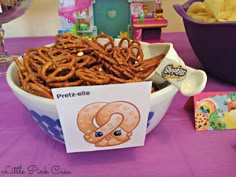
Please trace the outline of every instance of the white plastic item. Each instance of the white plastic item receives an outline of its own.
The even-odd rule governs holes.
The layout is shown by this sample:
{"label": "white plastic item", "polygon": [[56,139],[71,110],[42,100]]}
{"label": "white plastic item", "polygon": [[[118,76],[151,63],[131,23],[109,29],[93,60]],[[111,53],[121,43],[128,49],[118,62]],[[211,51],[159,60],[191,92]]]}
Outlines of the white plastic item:
{"label": "white plastic item", "polygon": [[[184,96],[192,96],[200,93],[205,87],[207,80],[207,76],[205,72],[201,70],[195,69],[185,65],[183,61],[181,60],[178,61],[176,58],[179,58],[177,54],[173,48],[173,45],[170,45],[170,47],[165,56],[154,72],[150,75],[149,76],[146,80],[153,80],[154,77],[157,82],[163,82],[163,79],[166,80],[172,84],[177,87]],[[150,44],[153,45],[157,45],[155,44]]]}

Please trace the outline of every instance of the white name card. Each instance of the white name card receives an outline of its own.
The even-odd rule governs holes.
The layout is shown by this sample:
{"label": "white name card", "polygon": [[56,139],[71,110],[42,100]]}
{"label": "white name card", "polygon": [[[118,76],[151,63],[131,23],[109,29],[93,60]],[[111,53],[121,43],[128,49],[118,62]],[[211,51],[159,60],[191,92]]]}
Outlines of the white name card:
{"label": "white name card", "polygon": [[97,86],[82,86],[76,87],[56,88],[52,90],[62,128],[65,141],[66,149],[67,153],[77,152],[103,150],[114,149],[132,147],[143,146],[145,141],[147,122],[150,104],[151,88],[151,80],[146,82],[142,82],[122,84],[117,84]]}

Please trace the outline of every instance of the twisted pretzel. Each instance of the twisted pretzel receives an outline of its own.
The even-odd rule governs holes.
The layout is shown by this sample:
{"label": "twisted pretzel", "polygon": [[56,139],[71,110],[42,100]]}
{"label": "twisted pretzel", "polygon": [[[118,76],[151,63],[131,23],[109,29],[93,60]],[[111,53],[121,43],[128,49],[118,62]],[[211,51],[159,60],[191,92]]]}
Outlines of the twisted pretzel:
{"label": "twisted pretzel", "polygon": [[79,68],[88,67],[93,64],[95,64],[97,60],[95,57],[87,55],[83,55],[83,56],[76,57],[75,60],[75,64],[76,68]]}
{"label": "twisted pretzel", "polygon": [[121,39],[118,45],[119,48],[124,47],[128,48],[129,46],[130,48],[130,39],[126,37],[125,37]]}
{"label": "twisted pretzel", "polygon": [[75,74],[77,77],[83,80],[95,85],[108,84],[110,80],[110,78],[106,75],[104,75],[104,73],[97,71],[92,72],[88,69],[86,68],[82,68],[84,69],[78,69]]}
{"label": "twisted pretzel", "polygon": [[29,74],[29,76],[28,74],[24,80],[23,80],[22,84],[22,88],[30,93],[40,96],[48,98],[53,98],[51,92],[51,90],[43,85],[43,84],[37,81],[41,80],[40,76],[35,75],[31,74]]}
{"label": "twisted pretzel", "polygon": [[91,40],[71,33],[63,33],[55,36],[55,44],[48,46],[44,46],[37,48],[29,48],[22,57],[23,61],[22,63],[16,58],[13,59],[19,68],[18,74],[22,89],[33,94],[52,99],[51,88],[65,87],[85,85],[97,85],[136,82],[142,81],[152,73],[159,64],[164,55],[161,55],[146,59],[144,57],[140,42],[126,38],[122,38],[116,46],[115,44],[115,40],[111,37],[105,34],[100,34]]}
{"label": "twisted pretzel", "polygon": [[[57,67],[52,63],[54,62],[48,61],[43,67],[40,74],[41,74],[42,78],[47,82],[45,83],[63,81],[67,80],[73,76],[75,72],[75,68],[70,66],[69,64],[58,67]],[[52,72],[51,68],[55,67],[53,71]]]}
{"label": "twisted pretzel", "polygon": [[101,34],[99,35],[98,35],[92,39],[95,43],[96,43],[106,51],[109,51],[114,48],[114,39],[111,37],[105,34]]}

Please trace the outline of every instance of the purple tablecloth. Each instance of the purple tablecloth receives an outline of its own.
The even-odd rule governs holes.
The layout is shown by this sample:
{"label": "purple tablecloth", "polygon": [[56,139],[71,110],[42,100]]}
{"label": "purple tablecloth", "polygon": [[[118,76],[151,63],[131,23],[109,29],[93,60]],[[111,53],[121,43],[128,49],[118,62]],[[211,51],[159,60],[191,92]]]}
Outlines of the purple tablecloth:
{"label": "purple tablecloth", "polygon": [[[141,147],[115,150],[67,154],[64,145],[52,139],[40,129],[23,105],[18,101],[9,88],[4,77],[0,77],[0,146],[0,177],[22,176],[23,177],[34,176],[43,177],[41,176],[98,177],[142,177],[146,176],[151,177],[236,177],[236,130],[214,131],[208,131],[196,132],[194,128],[193,117],[193,112],[184,109],[184,105],[188,98],[178,93],[172,103],[169,110],[159,124],[146,138],[145,146]],[[186,64],[195,68],[202,68],[191,48],[185,33],[163,33],[162,37],[164,41],[173,43],[176,50],[179,55],[186,63]],[[6,46],[10,54],[22,55],[29,47],[35,47],[54,42],[53,37],[36,37],[32,38],[16,38],[6,39]],[[236,90],[236,86],[215,79],[209,76],[207,85],[204,91],[227,91]],[[31,167],[38,168],[32,175],[28,174]]]}

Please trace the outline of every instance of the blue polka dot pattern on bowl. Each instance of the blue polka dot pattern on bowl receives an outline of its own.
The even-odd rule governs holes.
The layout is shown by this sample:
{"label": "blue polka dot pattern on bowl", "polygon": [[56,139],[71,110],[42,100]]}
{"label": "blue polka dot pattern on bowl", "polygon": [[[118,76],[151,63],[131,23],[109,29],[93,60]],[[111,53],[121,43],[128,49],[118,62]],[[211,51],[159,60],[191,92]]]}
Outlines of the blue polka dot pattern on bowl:
{"label": "blue polka dot pattern on bowl", "polygon": [[148,116],[147,129],[149,127],[151,119],[154,117],[154,112],[149,112]]}
{"label": "blue polka dot pattern on bowl", "polygon": [[[36,112],[32,110],[30,112],[35,121],[38,123],[40,128],[41,128],[48,133],[51,137],[60,142],[64,143],[64,138],[60,122],[60,120],[58,119],[55,120],[48,116],[44,115],[41,116]],[[154,112],[149,112],[147,125],[147,129],[149,127],[151,119],[154,117]]]}
{"label": "blue polka dot pattern on bowl", "polygon": [[55,120],[45,115],[40,116],[39,114],[34,111],[31,110],[32,117],[36,120],[40,127],[41,128],[45,131],[52,137],[60,142],[64,143],[64,139],[62,130],[61,125],[59,119],[57,119]]}

